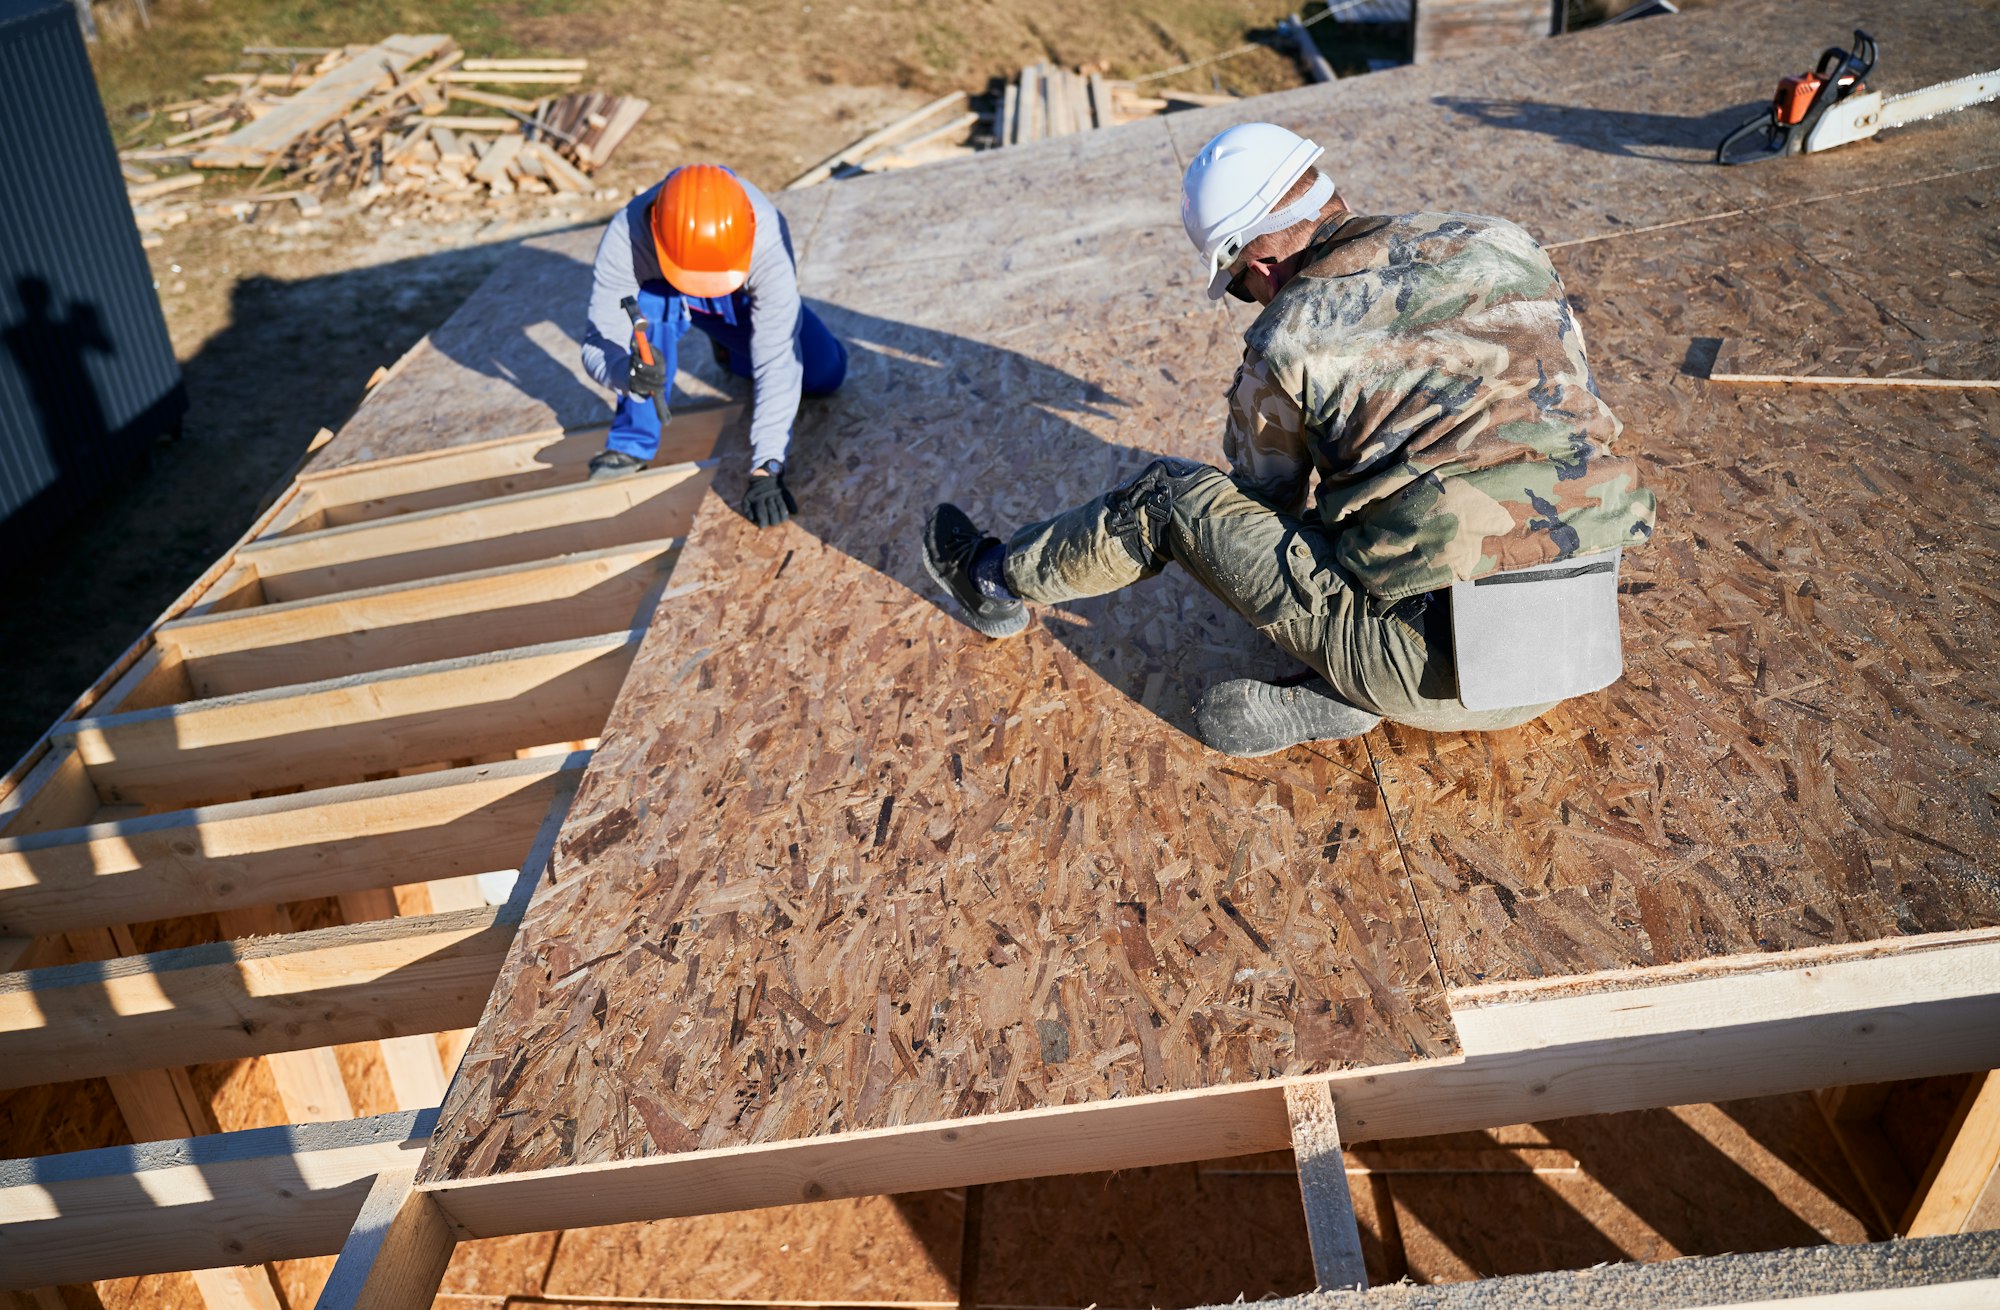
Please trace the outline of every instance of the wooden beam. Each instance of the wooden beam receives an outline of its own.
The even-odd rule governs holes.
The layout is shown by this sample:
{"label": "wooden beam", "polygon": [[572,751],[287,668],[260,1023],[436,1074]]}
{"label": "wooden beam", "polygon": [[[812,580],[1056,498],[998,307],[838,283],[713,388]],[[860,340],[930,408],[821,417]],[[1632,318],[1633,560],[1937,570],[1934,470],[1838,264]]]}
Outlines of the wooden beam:
{"label": "wooden beam", "polygon": [[[1844,947],[1725,959],[1701,968],[1683,966],[1461,991],[1477,1008],[1454,1008],[1466,1049],[1463,1056],[1325,1074],[1347,1142],[1459,1132],[1552,1118],[1801,1091],[1816,1087],[2000,1067],[2000,930],[1987,929]],[[1080,1172],[1159,1165],[1290,1147],[1292,1134],[1283,1080],[1065,1106],[478,1179],[422,1176],[466,1237],[541,1231],[555,1212],[577,1227]],[[499,1057],[476,1043],[453,1093],[473,1097]]]}
{"label": "wooden beam", "polygon": [[594,737],[601,730],[642,634],[624,631],[145,711],[78,720],[63,726],[59,740],[74,742],[104,803],[186,807],[237,795],[250,788],[326,787],[408,767]]}
{"label": "wooden beam", "polygon": [[518,905],[352,925],[0,975],[0,1087],[20,1087],[465,1027],[477,1021],[518,921]]}
{"label": "wooden beam", "polygon": [[1879,1240],[1897,1236],[1914,1194],[1914,1181],[1884,1130],[1881,1117],[1893,1085],[1876,1083],[1841,1087],[1816,1091],[1813,1098],[1840,1152],[1861,1187],[1870,1208],[1870,1234]]}
{"label": "wooden beam", "polygon": [[386,1171],[409,1169],[427,1143],[436,1113],[422,1110],[338,1123],[280,1127],[0,1162],[0,1288],[19,1288],[149,1274],[198,1266],[221,1266],[324,1255],[339,1250],[376,1176]]}
{"label": "wooden beam", "polygon": [[1323,1290],[1366,1289],[1368,1284],[1359,1228],[1342,1153],[1336,1111],[1331,1091],[1325,1082],[1287,1084],[1285,1091],[1291,1133],[1318,1287]]}
{"label": "wooden beam", "polygon": [[[328,1046],[270,1052],[263,1060],[276,1087],[286,1123],[328,1122],[351,1119],[356,1116],[335,1051]],[[263,905],[222,911],[216,916],[220,930],[232,938],[289,935],[295,928],[289,911],[284,905]]]}
{"label": "wooden beam", "polygon": [[1987,1072],[1971,1084],[1957,1109],[1945,1139],[1919,1187],[1904,1229],[1905,1236],[1920,1237],[1969,1231],[1975,1209],[2000,1176],[2000,1072]]}
{"label": "wooden beam", "polygon": [[0,807],[0,834],[18,835],[74,826],[88,821],[100,804],[90,780],[88,769],[72,744],[51,742],[49,748]]}
{"label": "wooden beam", "polygon": [[[609,425],[601,424],[571,429],[554,429],[302,475],[296,508],[284,522],[273,524],[268,535],[283,535],[368,521],[581,482],[587,477],[589,459],[602,450]],[[741,421],[746,407],[739,401],[675,409],[654,464],[661,467],[710,459],[719,436]]]}
{"label": "wooden beam", "polygon": [[315,1310],[427,1310],[435,1297],[457,1242],[434,1198],[413,1189],[414,1167],[378,1174],[319,1298]]}
{"label": "wooden beam", "polygon": [[255,567],[266,602],[281,602],[525,562],[684,534],[713,473],[713,463],[672,465],[618,478],[556,487],[254,542],[238,553],[239,562]]}
{"label": "wooden beam", "polygon": [[577,752],[441,771],[0,839],[0,934],[53,933],[326,896],[517,867],[549,807],[572,792],[590,754]]}
{"label": "wooden beam", "polygon": [[217,697],[609,632],[645,623],[640,604],[660,587],[678,557],[679,539],[665,539],[240,611],[187,618],[163,626],[156,635],[161,647],[177,654],[194,696]]}

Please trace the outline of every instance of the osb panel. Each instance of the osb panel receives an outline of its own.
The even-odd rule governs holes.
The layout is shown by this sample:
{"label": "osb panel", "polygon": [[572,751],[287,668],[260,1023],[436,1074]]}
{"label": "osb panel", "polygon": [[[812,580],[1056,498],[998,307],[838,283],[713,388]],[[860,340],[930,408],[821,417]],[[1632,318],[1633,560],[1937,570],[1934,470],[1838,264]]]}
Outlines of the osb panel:
{"label": "osb panel", "polygon": [[[1846,24],[1835,15],[1821,32],[1802,29],[1796,6],[1783,0],[1738,0],[1663,20],[1589,30],[1493,57],[1409,67],[1164,118],[1180,158],[1190,158],[1208,138],[1232,122],[1266,119],[1294,128],[1329,148],[1321,163],[1358,211],[1395,213],[1427,208],[1500,215],[1521,223],[1545,243],[1614,235],[1653,224],[1699,219],[1749,206],[1787,204],[2000,161],[2000,111],[1989,106],[1898,130],[1871,142],[1813,156],[1719,169],[1709,161],[1720,136],[1766,107],[1778,72],[1814,58],[1823,45],[1847,40]],[[1867,22],[1888,54],[1872,84],[1903,91],[1974,71],[1966,51],[2000,47],[2000,7],[1902,2],[1871,5]],[[1698,68],[1702,94],[1662,100],[1657,89],[1682,82]],[[1874,201],[1851,206],[1856,224],[1866,225]]]}
{"label": "osb panel", "polygon": [[205,1301],[191,1274],[179,1272],[97,1282],[89,1288],[63,1288],[64,1302],[73,1310],[94,1310],[89,1293],[94,1290],[96,1303],[104,1310],[205,1310]]}
{"label": "osb panel", "polygon": [[15,1089],[0,1093],[0,1158],[19,1158],[62,1153],[128,1143],[132,1140],[107,1082],[101,1078]]}
{"label": "osb panel", "polygon": [[961,1192],[933,1192],[783,1207],[753,1212],[565,1232],[548,1273],[546,1294],[552,1297],[646,1297],[698,1301],[768,1303],[794,1301],[885,1303],[956,1301],[965,1195]]}
{"label": "osb panel", "polygon": [[[601,229],[589,228],[525,240],[444,324],[421,340],[310,463],[312,472],[558,428],[608,422],[614,397],[584,373],[579,347],[595,249]],[[742,388],[725,380],[704,347],[683,351],[672,400],[676,405],[734,394]],[[814,211],[824,200],[816,196],[812,205],[787,201],[787,211]]]}
{"label": "osb panel", "polygon": [[547,1277],[560,1242],[580,1242],[588,1246],[612,1229],[559,1234],[554,1232],[461,1242],[456,1248],[440,1286],[440,1294],[456,1296],[538,1296],[546,1290]]}
{"label": "osb panel", "polygon": [[[2000,731],[1988,707],[2000,690],[1990,655],[2000,631],[1992,494],[2000,455],[1989,440],[2000,399],[1969,393],[1733,388],[1683,374],[1702,342],[1778,321],[1815,340],[1914,341],[1912,332],[1808,253],[1816,243],[1781,239],[1758,217],[1562,251],[1559,262],[1577,298],[1603,393],[1623,419],[1663,507],[1654,543],[1626,557],[1626,678],[1516,731],[1474,738],[1386,730],[1371,737],[1448,978],[1455,985],[2000,923]],[[1912,241],[1898,248],[1892,282],[1911,300],[1951,297],[1957,248]],[[1908,203],[1950,222],[1973,177],[1912,188]]]}
{"label": "osb panel", "polygon": [[1310,1292],[1316,1284],[1297,1175],[1215,1175],[1187,1165],[1004,1183],[985,1186],[974,1288],[977,1304],[988,1306],[1174,1307],[1216,1305]]}
{"label": "osb panel", "polygon": [[935,1120],[1404,1059],[1451,1050],[1425,942],[1362,751],[1351,746],[1245,762],[1207,753],[1187,735],[1187,696],[1219,678],[1286,667],[1252,630],[1178,572],[1111,598],[1052,611],[1021,641],[986,643],[939,609],[918,557],[921,520],[934,498],[958,499],[1002,527],[1103,490],[1157,452],[1212,455],[1241,321],[1207,311],[1185,319],[1112,324],[1099,336],[1043,346],[1039,357],[848,313],[834,324],[857,348],[847,391],[805,430],[797,447],[798,524],[759,534],[739,519],[728,480],[698,517],[672,599],[643,647],[565,828],[550,894],[532,908],[449,1103],[427,1169],[463,1176]]}

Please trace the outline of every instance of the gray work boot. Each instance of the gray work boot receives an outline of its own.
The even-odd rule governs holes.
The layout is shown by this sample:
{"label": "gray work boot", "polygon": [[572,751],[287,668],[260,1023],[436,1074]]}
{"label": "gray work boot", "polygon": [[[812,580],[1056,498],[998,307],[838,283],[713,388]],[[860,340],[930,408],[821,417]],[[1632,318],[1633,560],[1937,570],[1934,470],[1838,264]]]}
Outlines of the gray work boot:
{"label": "gray work boot", "polygon": [[997,539],[983,534],[965,513],[949,503],[937,505],[927,521],[924,536],[924,558],[928,574],[957,600],[969,625],[990,638],[1010,637],[1023,631],[1029,622],[1025,605],[1018,598],[988,596],[972,578],[973,561],[987,544],[999,545]]}
{"label": "gray work boot", "polygon": [[1206,689],[1193,705],[1198,737],[1209,747],[1239,758],[1268,755],[1307,742],[1357,737],[1381,723],[1380,717],[1340,700],[1324,680],[1317,678],[1298,686],[1282,686],[1246,678],[1229,680]]}
{"label": "gray work boot", "polygon": [[646,462],[621,451],[606,449],[594,456],[588,464],[588,480],[595,481],[608,479],[642,471],[647,467]]}

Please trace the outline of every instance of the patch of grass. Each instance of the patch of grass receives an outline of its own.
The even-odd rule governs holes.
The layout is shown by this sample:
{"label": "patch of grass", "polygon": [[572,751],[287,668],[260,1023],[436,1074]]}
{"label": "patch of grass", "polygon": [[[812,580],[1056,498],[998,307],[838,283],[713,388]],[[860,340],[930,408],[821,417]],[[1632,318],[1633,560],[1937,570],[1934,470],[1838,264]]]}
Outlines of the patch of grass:
{"label": "patch of grass", "polygon": [[473,56],[500,56],[547,53],[543,50],[522,50],[510,32],[516,22],[568,12],[577,0],[510,0],[496,4],[473,0],[344,0],[338,4],[317,0],[153,0],[151,29],[140,28],[123,7],[100,9],[101,40],[90,49],[98,85],[115,132],[129,125],[136,111],[163,103],[219,93],[222,87],[200,81],[204,74],[234,71],[286,71],[285,61],[243,56],[243,46],[331,46],[373,42],[395,33],[447,33]]}

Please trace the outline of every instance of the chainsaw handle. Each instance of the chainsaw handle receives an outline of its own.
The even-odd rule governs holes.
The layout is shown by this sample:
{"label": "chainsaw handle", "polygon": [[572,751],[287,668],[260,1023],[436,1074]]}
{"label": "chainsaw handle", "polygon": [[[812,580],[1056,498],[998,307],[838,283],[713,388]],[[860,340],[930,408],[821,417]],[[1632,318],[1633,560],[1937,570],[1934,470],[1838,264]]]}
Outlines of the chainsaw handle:
{"label": "chainsaw handle", "polygon": [[1777,130],[1775,118],[1771,111],[1767,110],[1754,118],[1744,123],[1726,135],[1717,146],[1713,161],[1719,165],[1728,165],[1744,161],[1729,157],[1730,148],[1746,137],[1759,130],[1765,131],[1766,138],[1762,153],[1749,158],[1761,158],[1775,149],[1772,139]]}

